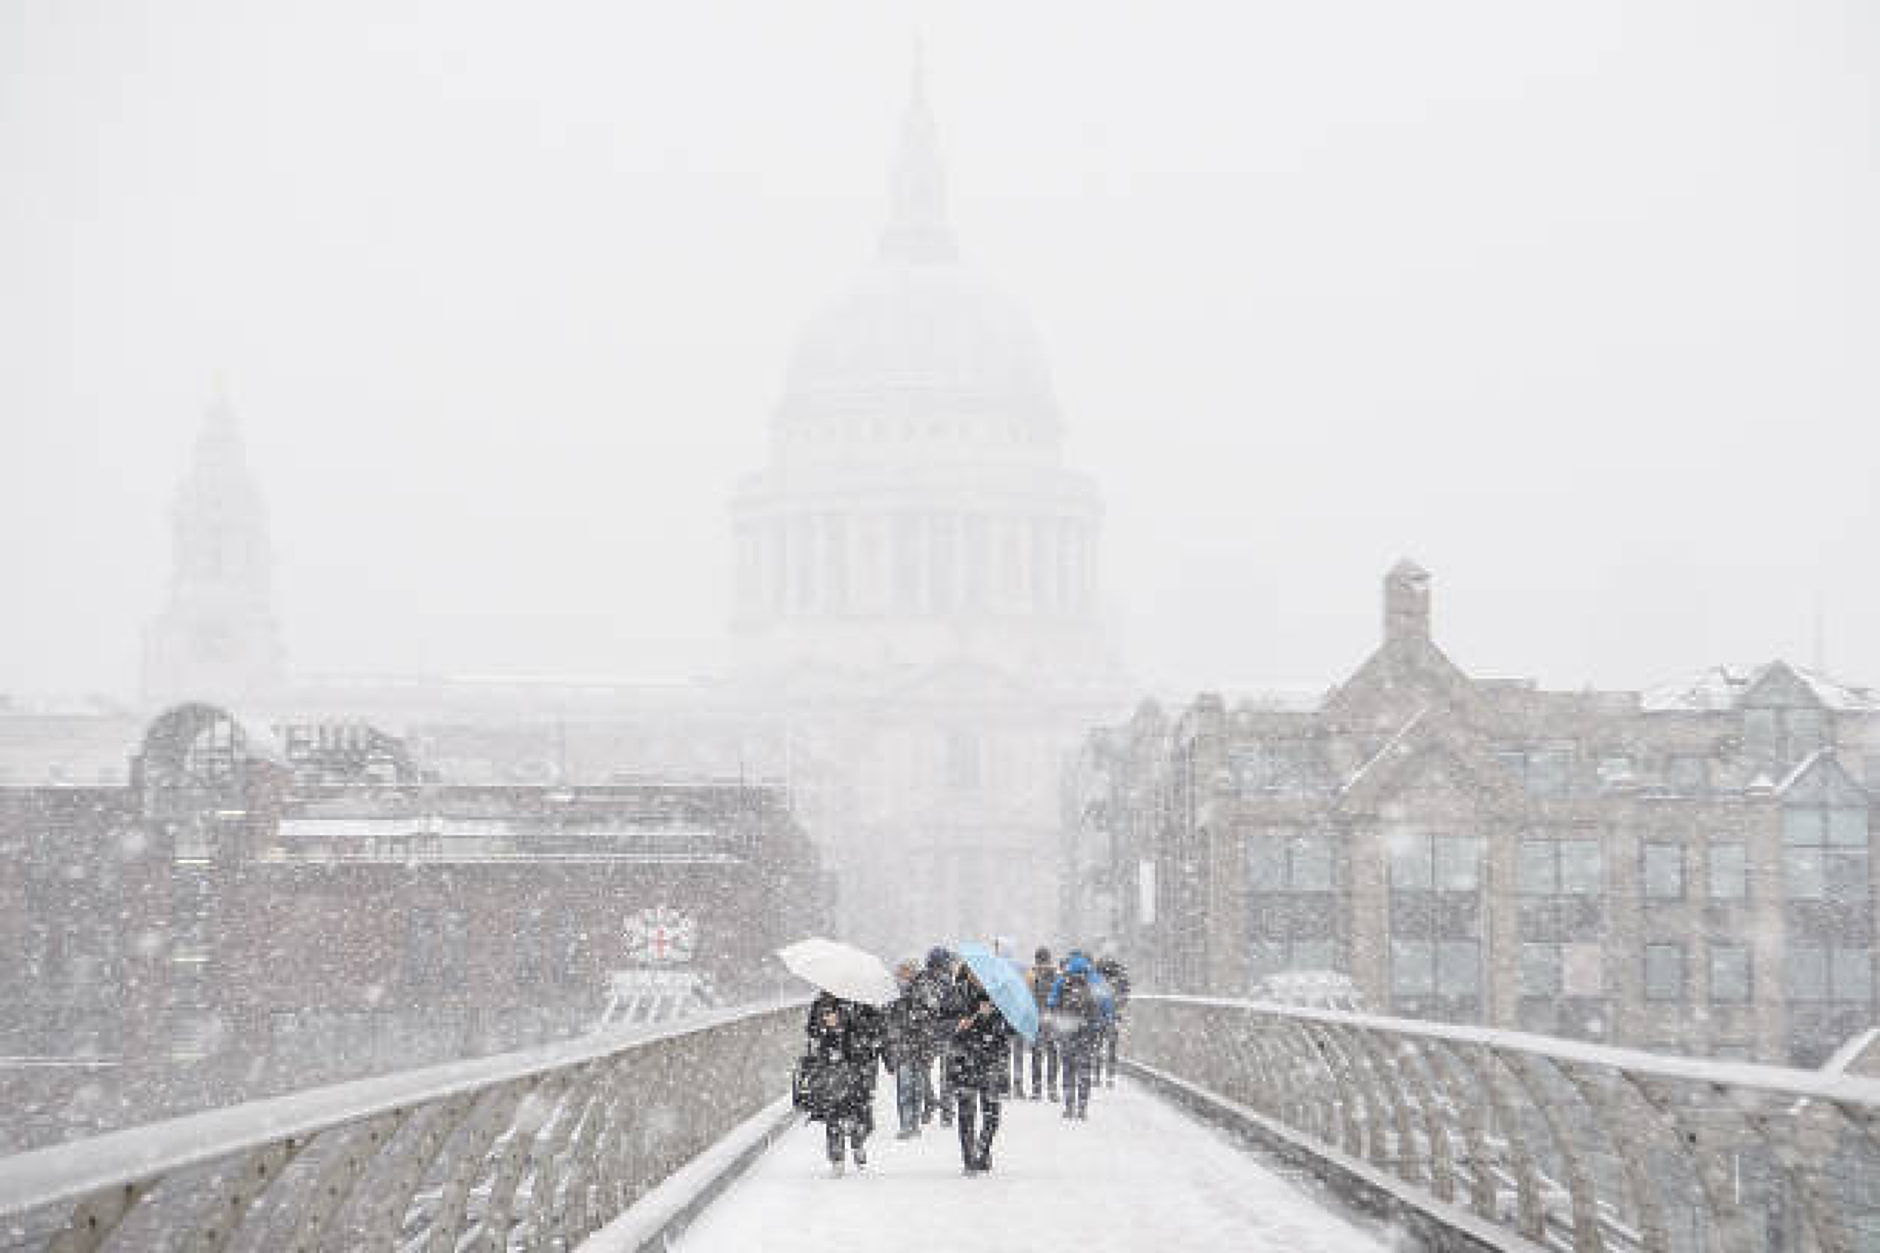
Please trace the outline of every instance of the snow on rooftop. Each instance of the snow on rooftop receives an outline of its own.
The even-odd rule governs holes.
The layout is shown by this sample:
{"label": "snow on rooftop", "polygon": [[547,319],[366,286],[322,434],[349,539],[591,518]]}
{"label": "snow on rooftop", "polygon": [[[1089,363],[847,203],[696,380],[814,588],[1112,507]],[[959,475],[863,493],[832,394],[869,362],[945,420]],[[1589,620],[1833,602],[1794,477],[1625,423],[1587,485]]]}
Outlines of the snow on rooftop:
{"label": "snow on rooftop", "polygon": [[1641,694],[1641,708],[1646,712],[1722,712],[1736,708],[1744,696],[1778,665],[1787,668],[1826,708],[1839,712],[1880,712],[1880,694],[1869,688],[1842,683],[1822,674],[1777,660],[1752,666],[1724,665],[1711,666],[1688,678],[1650,688]]}

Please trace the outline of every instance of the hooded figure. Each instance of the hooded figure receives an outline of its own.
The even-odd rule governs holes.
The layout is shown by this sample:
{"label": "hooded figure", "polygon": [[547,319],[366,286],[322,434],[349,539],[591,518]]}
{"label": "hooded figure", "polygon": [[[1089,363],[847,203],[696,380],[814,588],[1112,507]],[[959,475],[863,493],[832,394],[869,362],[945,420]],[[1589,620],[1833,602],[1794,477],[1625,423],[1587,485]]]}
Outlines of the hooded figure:
{"label": "hooded figure", "polygon": [[953,1020],[953,1039],[946,1061],[949,1085],[957,1101],[958,1125],[964,1173],[970,1176],[991,1171],[991,1146],[1000,1122],[1000,1098],[1006,1085],[1006,1065],[1011,1029],[971,970],[963,965],[957,975],[950,1013]]}
{"label": "hooded figure", "polygon": [[1035,951],[1034,964],[1025,971],[1025,979],[1039,1014],[1039,1026],[1031,1048],[1030,1075],[1030,1098],[1035,1101],[1044,1099],[1048,1079],[1050,1100],[1059,1101],[1059,1049],[1047,1013],[1047,1001],[1059,973],[1049,948],[1041,946]]}
{"label": "hooded figure", "polygon": [[947,1016],[949,1003],[953,995],[953,956],[946,948],[935,945],[927,955],[925,967],[913,979],[909,986],[911,1035],[924,1041],[917,1058],[922,1090],[922,1123],[930,1122],[937,1108],[943,1123],[951,1125],[953,1108],[944,1062],[940,1069],[940,1091],[936,1097],[930,1076],[934,1060],[945,1056],[951,1037],[951,1021]]}
{"label": "hooded figure", "polygon": [[810,1119],[824,1121],[832,1175],[843,1174],[845,1148],[850,1150],[857,1168],[866,1166],[865,1140],[873,1128],[872,1111],[876,1065],[882,1047],[882,1018],[879,1010],[823,992],[812,1003],[806,1025],[807,1049],[804,1061],[808,1082],[808,1111]]}
{"label": "hooded figure", "polygon": [[1101,978],[1081,952],[1073,950],[1047,996],[1047,1011],[1062,1054],[1064,1073],[1064,1119],[1086,1119],[1092,1067],[1110,1018],[1109,994]]}
{"label": "hooded figure", "polygon": [[1120,959],[1106,953],[1098,958],[1094,964],[1096,970],[1111,997],[1110,1012],[1103,1034],[1103,1040],[1095,1059],[1097,1076],[1108,1086],[1114,1087],[1118,1063],[1119,1038],[1130,994],[1130,982],[1127,968]]}

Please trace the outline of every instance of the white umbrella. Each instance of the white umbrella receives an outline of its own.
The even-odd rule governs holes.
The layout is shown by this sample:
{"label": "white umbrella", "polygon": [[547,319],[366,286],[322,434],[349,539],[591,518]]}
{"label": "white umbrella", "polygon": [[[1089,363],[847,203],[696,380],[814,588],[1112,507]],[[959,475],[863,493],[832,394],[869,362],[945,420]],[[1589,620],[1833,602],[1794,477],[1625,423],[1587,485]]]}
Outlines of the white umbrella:
{"label": "white umbrella", "polygon": [[872,954],[849,945],[819,937],[811,937],[777,950],[777,955],[792,973],[812,984],[841,998],[871,1005],[884,1005],[899,996],[899,988],[885,964]]}

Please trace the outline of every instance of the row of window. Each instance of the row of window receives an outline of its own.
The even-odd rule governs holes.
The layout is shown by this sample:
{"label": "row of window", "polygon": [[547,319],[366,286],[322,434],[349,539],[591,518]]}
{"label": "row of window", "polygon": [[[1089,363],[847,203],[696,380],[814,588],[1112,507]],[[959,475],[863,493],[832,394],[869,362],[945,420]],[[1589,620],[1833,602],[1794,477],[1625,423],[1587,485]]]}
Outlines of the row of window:
{"label": "row of window", "polygon": [[[1786,812],[1783,863],[1786,896],[1794,900],[1861,901],[1871,894],[1866,810],[1798,809]],[[1396,891],[1479,891],[1483,840],[1475,836],[1394,834],[1387,839],[1390,887]],[[1337,890],[1333,842],[1321,837],[1252,838],[1247,845],[1247,888],[1254,892],[1327,892]],[[1523,841],[1517,848],[1515,879],[1518,894],[1549,896],[1601,895],[1604,887],[1602,848],[1597,840]],[[1648,900],[1674,900],[1686,897],[1686,847],[1680,843],[1646,842],[1641,850],[1641,888]],[[1714,901],[1746,899],[1749,864],[1744,843],[1732,841],[1708,845],[1705,892]]]}
{"label": "row of window", "polygon": [[[1390,973],[1392,996],[1403,998],[1479,996],[1481,981],[1481,945],[1476,939],[1429,940],[1392,939]],[[1787,950],[1785,990],[1789,1001],[1870,1003],[1874,997],[1872,949],[1791,947]],[[1599,944],[1583,943],[1523,943],[1518,975],[1520,993],[1525,996],[1597,997],[1605,993],[1603,953]],[[1734,943],[1708,944],[1709,1000],[1715,1004],[1747,1004],[1752,998],[1751,954],[1748,946]],[[1686,947],[1677,943],[1648,943],[1643,950],[1644,997],[1649,1001],[1683,1001],[1686,997]],[[1333,946],[1327,941],[1267,942],[1253,945],[1256,974],[1333,968]]]}

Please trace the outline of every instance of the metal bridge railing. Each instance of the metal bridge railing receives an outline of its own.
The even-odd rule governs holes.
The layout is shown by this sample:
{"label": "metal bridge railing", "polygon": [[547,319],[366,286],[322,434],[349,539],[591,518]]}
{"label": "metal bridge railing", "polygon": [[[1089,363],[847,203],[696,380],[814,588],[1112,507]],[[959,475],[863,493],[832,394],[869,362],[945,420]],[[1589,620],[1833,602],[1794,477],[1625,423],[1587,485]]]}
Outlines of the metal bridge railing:
{"label": "metal bridge railing", "polygon": [[1880,1080],[1765,1066],[1673,1057],[1512,1032],[1235,1000],[1141,995],[1132,998],[1124,1040],[1130,1059],[1160,1075],[1232,1102],[1267,1132],[1317,1158],[1355,1162],[1426,1213],[1465,1212],[1507,1237],[1506,1246],[1588,1253],[1626,1250],[1823,1251],[1857,1253],[1880,1250]]}
{"label": "metal bridge railing", "polygon": [[674,1025],[603,1034],[548,1047],[303,1091],[0,1159],[0,1248],[69,1251],[105,1249],[390,1250],[434,1252],[570,1248],[733,1127],[785,1093],[803,1009],[794,1003],[707,1013]]}

